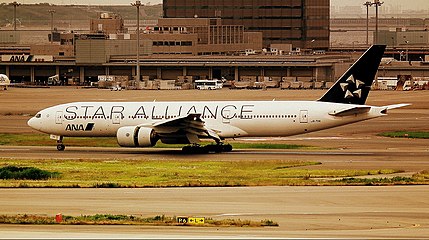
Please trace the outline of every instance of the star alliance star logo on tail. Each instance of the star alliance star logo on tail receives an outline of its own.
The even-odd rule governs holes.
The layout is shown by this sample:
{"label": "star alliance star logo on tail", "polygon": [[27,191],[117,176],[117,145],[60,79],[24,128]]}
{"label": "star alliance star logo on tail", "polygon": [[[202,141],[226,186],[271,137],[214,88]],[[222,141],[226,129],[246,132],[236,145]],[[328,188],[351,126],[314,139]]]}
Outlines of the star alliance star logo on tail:
{"label": "star alliance star logo on tail", "polygon": [[340,85],[342,89],[345,94],[344,98],[347,99],[351,99],[355,97],[359,99],[362,97],[362,86],[366,86],[364,82],[357,79],[356,80],[352,74],[346,81],[345,83],[340,83]]}

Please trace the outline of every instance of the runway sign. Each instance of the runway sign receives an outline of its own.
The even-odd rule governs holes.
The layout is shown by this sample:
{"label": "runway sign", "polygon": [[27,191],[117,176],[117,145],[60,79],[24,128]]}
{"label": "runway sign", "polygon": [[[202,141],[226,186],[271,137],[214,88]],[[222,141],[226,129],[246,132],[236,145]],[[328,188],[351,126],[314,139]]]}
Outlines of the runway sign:
{"label": "runway sign", "polygon": [[188,217],[177,217],[177,222],[180,223],[184,224],[188,223]]}
{"label": "runway sign", "polygon": [[177,217],[177,222],[183,224],[194,224],[192,225],[204,224],[205,222],[205,218],[197,217]]}
{"label": "runway sign", "polygon": [[204,224],[205,222],[205,218],[189,218],[188,221],[190,224]]}

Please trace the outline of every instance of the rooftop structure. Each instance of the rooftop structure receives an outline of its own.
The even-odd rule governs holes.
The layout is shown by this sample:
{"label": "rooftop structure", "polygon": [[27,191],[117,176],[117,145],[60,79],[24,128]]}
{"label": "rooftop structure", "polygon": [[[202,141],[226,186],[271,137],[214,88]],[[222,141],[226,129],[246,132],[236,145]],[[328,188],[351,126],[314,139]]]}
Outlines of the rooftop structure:
{"label": "rooftop structure", "polygon": [[93,33],[116,34],[119,33],[124,33],[125,31],[124,24],[124,20],[119,15],[110,13],[101,13],[99,18],[97,19],[91,19],[90,22],[90,32]]}
{"label": "rooftop structure", "polygon": [[164,18],[221,18],[226,25],[243,25],[247,31],[258,31],[263,33],[263,46],[267,47],[271,44],[291,44],[295,47],[301,48],[324,49],[328,49],[329,45],[329,15],[330,9],[329,0],[273,0],[243,1],[239,0],[223,1],[208,0],[202,1],[178,0],[164,0],[163,4]]}

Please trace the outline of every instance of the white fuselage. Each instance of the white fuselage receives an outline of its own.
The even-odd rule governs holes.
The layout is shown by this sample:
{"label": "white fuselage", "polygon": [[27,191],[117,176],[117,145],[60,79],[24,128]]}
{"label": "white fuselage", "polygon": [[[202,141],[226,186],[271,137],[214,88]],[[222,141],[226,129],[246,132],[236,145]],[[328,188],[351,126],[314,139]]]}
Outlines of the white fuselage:
{"label": "white fuselage", "polygon": [[78,102],[59,105],[42,110],[34,117],[29,120],[28,124],[35,129],[46,133],[61,136],[112,137],[116,136],[118,129],[125,126],[145,126],[150,127],[159,122],[191,114],[200,114],[205,126],[215,131],[222,138],[249,137],[268,137],[287,136],[305,133],[334,127],[377,117],[384,115],[382,111],[386,108],[367,106],[371,108],[368,112],[364,113],[345,116],[334,116],[330,113],[361,105],[356,105],[311,101],[211,101],[209,102]]}
{"label": "white fuselage", "polygon": [[0,86],[2,86],[6,87],[10,85],[10,81],[8,77],[6,77],[8,76],[4,74],[0,74]]}

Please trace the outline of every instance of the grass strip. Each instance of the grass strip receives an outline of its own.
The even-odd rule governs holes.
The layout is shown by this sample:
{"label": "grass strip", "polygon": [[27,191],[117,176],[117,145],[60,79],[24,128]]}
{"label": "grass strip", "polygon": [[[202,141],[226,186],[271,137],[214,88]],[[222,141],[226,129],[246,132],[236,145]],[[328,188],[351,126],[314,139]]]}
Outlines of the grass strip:
{"label": "grass strip", "polygon": [[47,216],[22,214],[24,215],[0,215],[0,224],[24,224],[47,225],[59,224],[64,225],[139,225],[172,226],[191,226],[214,227],[252,227],[279,226],[278,223],[271,220],[267,220],[256,221],[236,219],[229,219],[217,220],[210,218],[205,218],[204,224],[198,224],[180,223],[177,217],[169,217],[164,215],[152,217],[143,217],[131,215],[121,215],[101,214],[91,215],[71,216],[63,215],[61,221],[57,222],[55,217]]}
{"label": "grass strip", "polygon": [[392,132],[386,132],[378,134],[378,136],[381,136],[395,138],[408,138],[425,139],[429,139],[429,132],[421,132],[403,131],[396,131]]}
{"label": "grass strip", "polygon": [[[50,139],[48,135],[44,134],[6,134],[2,133],[4,134],[0,134],[0,145],[25,146],[48,146],[50,145],[55,146],[56,142]],[[65,143],[67,146],[90,147],[120,147],[117,143],[116,138],[112,137],[109,138],[105,137],[91,137],[71,137],[69,138],[65,138]],[[282,144],[262,143],[248,143],[238,142],[236,143],[231,143],[234,149],[314,149],[314,147],[303,145]],[[155,147],[158,148],[181,148],[185,145],[181,144],[163,144],[159,140]]]}
{"label": "grass strip", "polygon": [[[0,145],[26,146],[43,146],[56,145],[56,141],[49,138],[49,135],[45,134],[8,134],[2,133],[0,136]],[[67,146],[74,146],[103,147],[118,147],[118,145],[115,138],[96,138],[78,137],[76,138],[65,138]]]}
{"label": "grass strip", "polygon": [[232,160],[228,161],[216,160],[205,161],[201,160],[191,160],[187,161],[173,160],[118,160],[76,159],[48,159],[44,160],[28,159],[0,159],[0,167],[10,165],[24,167],[33,166],[51,172],[61,173],[58,176],[44,180],[0,180],[0,187],[84,187],[95,188],[100,187],[104,188],[127,187],[218,187],[241,186],[276,186],[297,185],[301,186],[312,185],[342,185],[343,183],[328,180],[324,178],[347,178],[360,176],[397,173],[401,171],[389,169],[359,170],[325,169],[311,169],[310,166],[319,165],[319,162],[315,162],[280,160],[258,160],[248,161]]}
{"label": "grass strip", "polygon": [[396,176],[389,178],[390,177],[378,178],[344,178],[335,181],[341,185],[345,185],[368,186],[375,186],[398,185],[425,185],[429,184],[429,170],[424,170],[414,174],[410,177],[406,177]]}
{"label": "grass strip", "polygon": [[429,180],[429,170],[424,170],[422,171],[417,173],[412,176],[412,178],[416,180],[416,181],[423,182],[428,182]]}

